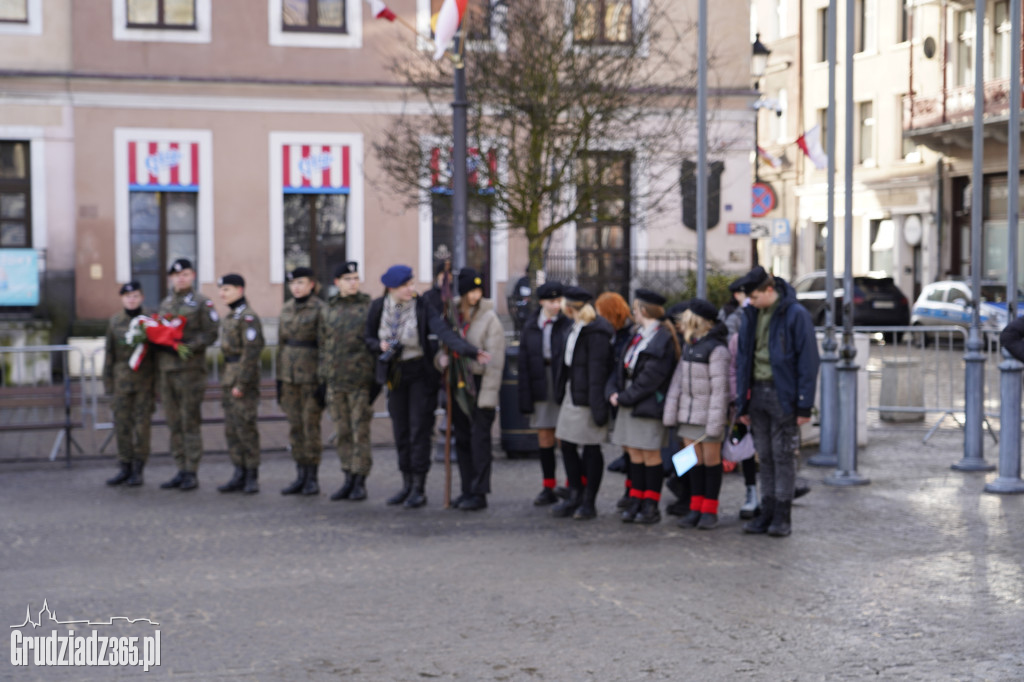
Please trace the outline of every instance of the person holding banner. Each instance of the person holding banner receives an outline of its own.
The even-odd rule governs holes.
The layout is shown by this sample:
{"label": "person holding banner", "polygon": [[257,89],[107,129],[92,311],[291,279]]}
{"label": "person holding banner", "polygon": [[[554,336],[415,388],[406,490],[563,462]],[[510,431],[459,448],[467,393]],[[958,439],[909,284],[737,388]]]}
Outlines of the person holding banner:
{"label": "person holding banner", "polygon": [[141,285],[138,281],[131,281],[120,287],[120,296],[123,309],[111,317],[106,334],[103,380],[105,394],[112,397],[112,411],[118,452],[119,472],[105,483],[112,486],[122,485],[137,486],[143,484],[143,470],[150,451],[150,437],[151,419],[154,408],[156,367],[153,354],[142,351],[141,359],[136,359],[136,350],[129,340],[130,330],[135,319],[145,314],[142,307],[144,297]]}
{"label": "person holding banner", "polygon": [[680,352],[679,342],[672,322],[664,322],[666,297],[646,289],[637,289],[632,307],[635,332],[612,370],[606,390],[610,404],[618,408],[611,441],[627,450],[629,458],[631,504],[622,512],[621,520],[628,523],[651,524],[661,521],[660,500],[664,472],[660,449],[665,441],[665,428],[662,422],[666,396]]}
{"label": "person holding banner", "polygon": [[718,501],[722,480],[721,446],[728,422],[730,354],[727,347],[727,329],[718,319],[718,308],[707,300],[694,298],[679,320],[685,342],[667,394],[663,420],[667,427],[677,426],[678,434],[684,446],[694,445],[698,463],[688,472],[691,488],[690,511],[677,522],[680,527],[710,530],[717,526]]}
{"label": "person holding banner", "polygon": [[[572,517],[578,520],[588,520],[596,517],[596,499],[603,474],[604,465],[601,444],[606,440],[610,407],[605,396],[605,387],[608,378],[613,330],[610,323],[597,315],[591,302],[593,295],[579,287],[570,287],[564,293],[563,311],[573,323],[566,341],[561,367],[556,376],[556,399],[561,403],[555,435],[561,444],[565,469],[570,488],[569,497],[551,508],[554,517]],[[578,451],[581,445],[583,449],[582,459]]]}

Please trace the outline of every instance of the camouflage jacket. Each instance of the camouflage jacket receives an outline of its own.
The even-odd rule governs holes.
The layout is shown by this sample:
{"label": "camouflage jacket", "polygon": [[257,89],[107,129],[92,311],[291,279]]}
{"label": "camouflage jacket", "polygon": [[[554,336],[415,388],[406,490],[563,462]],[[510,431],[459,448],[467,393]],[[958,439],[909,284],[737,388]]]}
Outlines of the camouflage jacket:
{"label": "camouflage jacket", "polygon": [[318,375],[318,331],[325,304],[320,298],[313,295],[299,305],[292,298],[283,305],[279,320],[279,344],[277,352],[277,379],[290,384],[316,384],[320,382]]}
{"label": "camouflage jacket", "polygon": [[128,362],[136,346],[126,343],[125,336],[133,319],[123,310],[111,317],[106,334],[105,353],[102,378],[105,394],[112,395],[116,390],[135,391],[140,389],[151,390],[155,380],[156,363],[155,359],[156,351],[152,346],[146,350],[146,354],[138,370],[132,370]]}
{"label": "camouflage jacket", "polygon": [[180,371],[190,369],[206,370],[205,353],[207,347],[214,344],[217,340],[219,316],[213,306],[213,302],[198,292],[190,291],[181,294],[172,292],[160,303],[159,315],[182,316],[186,319],[182,342],[192,351],[192,356],[186,360],[180,358],[176,351],[169,347],[157,346],[158,367],[161,372]]}
{"label": "camouflage jacket", "polygon": [[352,296],[342,297],[337,295],[331,298],[324,310],[318,334],[320,358],[319,374],[320,380],[337,389],[370,388],[374,381],[375,358],[369,351],[363,338],[371,297],[363,292]]}
{"label": "camouflage jacket", "polygon": [[260,355],[265,345],[261,322],[257,314],[243,301],[221,322],[221,347],[225,360],[225,366],[221,384],[225,388],[253,389],[258,387],[260,379]]}

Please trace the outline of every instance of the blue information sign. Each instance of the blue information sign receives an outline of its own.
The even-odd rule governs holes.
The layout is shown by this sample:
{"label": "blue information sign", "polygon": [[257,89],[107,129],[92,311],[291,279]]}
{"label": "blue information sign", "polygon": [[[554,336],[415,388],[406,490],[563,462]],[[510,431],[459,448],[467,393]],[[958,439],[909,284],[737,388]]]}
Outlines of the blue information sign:
{"label": "blue information sign", "polygon": [[34,306],[39,304],[39,277],[37,252],[33,249],[0,249],[0,306]]}

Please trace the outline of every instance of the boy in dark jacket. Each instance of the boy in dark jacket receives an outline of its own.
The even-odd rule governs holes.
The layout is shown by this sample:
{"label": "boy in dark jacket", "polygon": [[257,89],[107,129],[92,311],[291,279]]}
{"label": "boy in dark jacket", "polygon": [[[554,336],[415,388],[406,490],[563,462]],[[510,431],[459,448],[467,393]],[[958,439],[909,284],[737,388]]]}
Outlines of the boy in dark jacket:
{"label": "boy in dark jacket", "polygon": [[774,278],[758,265],[744,277],[743,288],[750,298],[738,337],[736,406],[740,421],[750,427],[761,463],[762,514],[744,526],[745,532],[783,537],[791,533],[790,514],[795,482],[795,465],[799,441],[799,427],[810,420],[816,389],[819,358],[813,323],[807,310],[797,302],[794,290],[782,278]]}

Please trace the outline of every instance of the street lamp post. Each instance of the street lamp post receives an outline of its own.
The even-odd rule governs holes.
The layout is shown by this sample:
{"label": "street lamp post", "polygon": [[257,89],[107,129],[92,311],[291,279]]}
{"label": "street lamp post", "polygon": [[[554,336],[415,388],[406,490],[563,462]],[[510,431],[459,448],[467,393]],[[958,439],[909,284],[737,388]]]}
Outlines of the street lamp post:
{"label": "street lamp post", "polygon": [[[770,49],[762,43],[759,31],[752,46],[751,73],[753,80],[753,90],[760,91],[760,81],[766,71],[768,59],[771,53]],[[761,95],[753,104],[754,115],[754,183],[760,182],[759,171],[759,121],[761,105]],[[751,241],[752,257],[752,266],[758,265],[759,261],[757,245],[757,240],[752,237]]]}

